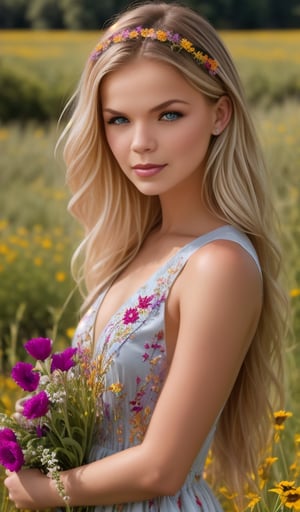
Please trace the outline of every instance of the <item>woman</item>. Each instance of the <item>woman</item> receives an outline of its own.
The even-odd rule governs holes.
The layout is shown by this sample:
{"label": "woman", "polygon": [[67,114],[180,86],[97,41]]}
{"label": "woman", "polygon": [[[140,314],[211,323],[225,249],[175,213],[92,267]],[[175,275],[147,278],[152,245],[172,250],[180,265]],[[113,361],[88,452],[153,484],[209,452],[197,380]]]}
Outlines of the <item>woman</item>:
{"label": "woman", "polygon": [[[203,477],[204,464],[211,442],[213,451],[213,477],[218,484],[225,482],[242,498],[248,475],[253,473],[268,439],[274,388],[280,398],[282,389],[282,340],[284,324],[284,297],[278,285],[279,257],[273,234],[272,207],[269,200],[263,159],[247,109],[239,78],[230,57],[213,28],[195,12],[177,5],[149,3],[139,6],[125,13],[106,31],[87,62],[75,100],[65,151],[68,183],[73,194],[69,208],[85,228],[86,235],[74,257],[74,272],[84,254],[83,269],[75,278],[86,286],[85,313],[77,330],[74,343],[91,345],[94,355],[101,353],[110,362],[107,374],[107,391],[103,399],[106,414],[91,454],[91,463],[62,473],[61,477],[70,506],[93,505],[96,511],[221,511],[221,506]],[[8,475],[6,485],[17,506],[32,509],[64,506],[53,482],[33,469]]]}

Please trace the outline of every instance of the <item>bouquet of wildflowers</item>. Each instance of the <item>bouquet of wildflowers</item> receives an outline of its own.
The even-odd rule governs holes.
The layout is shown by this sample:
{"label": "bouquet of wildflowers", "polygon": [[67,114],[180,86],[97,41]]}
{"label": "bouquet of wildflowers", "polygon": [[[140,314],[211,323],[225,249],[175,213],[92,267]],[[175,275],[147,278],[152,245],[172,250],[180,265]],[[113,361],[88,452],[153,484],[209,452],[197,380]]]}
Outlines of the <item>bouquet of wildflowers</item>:
{"label": "bouquet of wildflowers", "polygon": [[104,387],[104,372],[101,358],[92,360],[88,348],[68,348],[59,353],[52,353],[52,341],[48,338],[35,338],[28,341],[24,346],[28,354],[35,359],[35,365],[27,362],[18,362],[12,370],[12,377],[23,390],[28,393],[24,399],[22,413],[11,416],[0,414],[0,464],[10,471],[18,471],[22,468],[38,468],[55,481],[58,492],[65,501],[67,511],[87,512],[94,509],[90,507],[70,507],[60,477],[60,471],[80,466],[87,463],[96,427],[101,421],[101,409],[100,402]]}

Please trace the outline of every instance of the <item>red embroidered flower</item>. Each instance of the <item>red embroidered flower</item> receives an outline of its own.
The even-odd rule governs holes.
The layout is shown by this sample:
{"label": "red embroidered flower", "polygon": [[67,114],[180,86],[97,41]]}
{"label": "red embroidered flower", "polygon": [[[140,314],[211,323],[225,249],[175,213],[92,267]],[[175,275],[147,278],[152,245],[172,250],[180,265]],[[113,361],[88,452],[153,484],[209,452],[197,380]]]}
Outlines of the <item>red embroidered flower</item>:
{"label": "red embroidered flower", "polygon": [[145,296],[143,297],[139,296],[139,298],[138,307],[142,309],[148,308],[151,304],[151,303],[153,296],[153,295],[149,296]]}
{"label": "red embroidered flower", "polygon": [[200,508],[202,508],[202,504],[199,498],[197,498],[199,497],[195,495],[196,503]]}
{"label": "red embroidered flower", "polygon": [[127,324],[134,323],[138,320],[139,316],[139,314],[136,308],[128,308],[125,313],[123,319],[124,324]]}

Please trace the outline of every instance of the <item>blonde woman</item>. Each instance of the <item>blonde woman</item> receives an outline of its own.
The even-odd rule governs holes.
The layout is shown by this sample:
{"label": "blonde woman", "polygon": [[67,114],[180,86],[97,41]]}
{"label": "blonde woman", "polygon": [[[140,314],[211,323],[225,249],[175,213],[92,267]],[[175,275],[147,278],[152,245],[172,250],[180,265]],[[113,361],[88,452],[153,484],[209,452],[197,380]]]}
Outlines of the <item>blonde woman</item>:
{"label": "blonde woman", "polygon": [[[75,99],[65,150],[68,183],[72,192],[70,210],[84,227],[86,235],[73,260],[76,278],[87,290],[83,317],[77,330],[74,343],[90,343],[95,355],[104,353],[111,361],[106,377],[108,390],[104,397],[106,414],[88,465],[61,473],[61,477],[71,506],[94,505],[96,511],[220,512],[221,506],[204,477],[203,470],[208,451],[212,446],[214,479],[217,485],[224,482],[242,498],[247,479],[255,470],[268,438],[273,395],[282,396],[282,350],[284,298],[278,284],[279,256],[273,234],[272,210],[265,178],[265,166],[249,115],[238,75],[229,55],[214,29],[195,12],[178,5],[148,3],[125,12],[103,35],[87,62]],[[33,510],[65,505],[52,481],[35,470],[24,470],[5,479],[11,498],[20,507]]]}

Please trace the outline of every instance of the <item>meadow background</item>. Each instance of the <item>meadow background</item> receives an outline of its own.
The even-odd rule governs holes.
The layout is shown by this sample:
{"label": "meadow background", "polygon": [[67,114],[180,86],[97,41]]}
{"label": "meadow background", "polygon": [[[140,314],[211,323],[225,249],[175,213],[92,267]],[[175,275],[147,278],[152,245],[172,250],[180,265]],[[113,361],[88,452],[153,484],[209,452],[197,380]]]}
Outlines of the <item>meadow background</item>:
{"label": "meadow background", "polygon": [[[9,376],[11,368],[19,358],[26,359],[22,343],[34,336],[54,337],[57,348],[69,344],[78,317],[79,295],[70,276],[70,258],[82,232],[67,212],[68,192],[64,180],[64,168],[60,152],[55,158],[54,147],[64,125],[57,122],[64,105],[75,88],[86,57],[100,35],[94,32],[42,31],[8,31],[0,31],[0,357],[0,409],[10,411],[19,394]],[[286,340],[287,386],[287,408],[294,413],[289,423],[288,436],[291,440],[300,430],[300,343],[300,185],[300,30],[284,31],[224,31],[220,33],[233,56],[241,75],[270,171],[270,193],[274,196],[281,227],[281,238],[285,268],[283,276],[290,297],[292,318],[291,330]],[[287,456],[292,459],[295,454],[290,441]]]}

